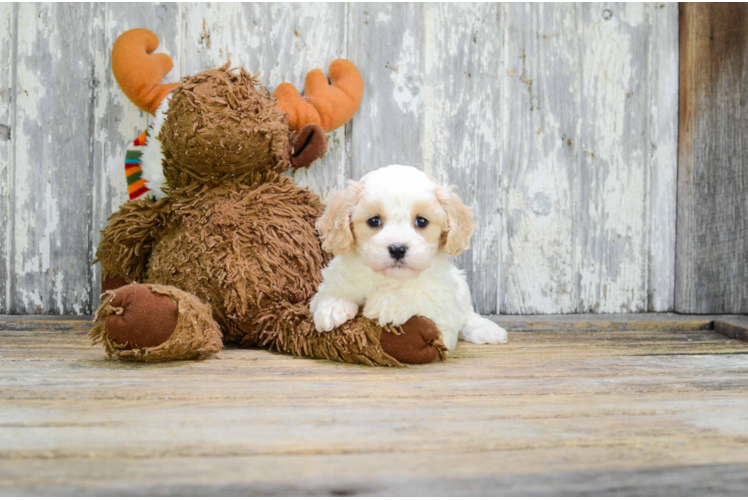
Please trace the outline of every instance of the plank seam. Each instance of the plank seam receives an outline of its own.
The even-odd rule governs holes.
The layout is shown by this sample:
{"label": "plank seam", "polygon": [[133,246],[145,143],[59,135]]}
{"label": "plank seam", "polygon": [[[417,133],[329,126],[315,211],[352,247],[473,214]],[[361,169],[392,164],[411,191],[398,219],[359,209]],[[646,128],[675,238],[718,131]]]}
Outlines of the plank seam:
{"label": "plank seam", "polygon": [[90,58],[91,62],[90,73],[90,81],[89,134],[88,168],[91,181],[91,188],[88,192],[88,212],[86,232],[88,236],[88,245],[87,252],[89,265],[85,267],[87,274],[87,280],[89,284],[88,305],[82,310],[88,314],[95,309],[96,292],[94,280],[95,276],[92,263],[95,249],[93,244],[94,240],[93,232],[95,228],[93,216],[96,204],[97,174],[94,163],[95,159],[96,107],[97,90],[100,84],[96,77],[96,66],[95,62],[96,50],[96,39],[94,31],[94,18],[96,14],[96,7],[100,4],[93,4],[90,11],[90,21],[88,25]]}

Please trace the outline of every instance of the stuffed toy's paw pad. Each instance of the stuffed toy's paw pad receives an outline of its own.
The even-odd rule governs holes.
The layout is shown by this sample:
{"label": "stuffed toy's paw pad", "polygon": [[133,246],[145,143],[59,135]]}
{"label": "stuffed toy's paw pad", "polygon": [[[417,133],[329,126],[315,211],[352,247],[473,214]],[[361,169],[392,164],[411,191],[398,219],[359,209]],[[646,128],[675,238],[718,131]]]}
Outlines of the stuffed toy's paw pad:
{"label": "stuffed toy's paw pad", "polygon": [[178,318],[177,306],[171,298],[165,295],[158,295],[145,286],[137,284],[130,284],[115,290],[109,302],[117,311],[106,319],[105,326],[110,339],[120,345],[127,345],[137,348],[156,347],[169,339],[176,327]]}
{"label": "stuffed toy's paw pad", "polygon": [[403,363],[416,364],[424,364],[434,362],[437,358],[445,359],[447,349],[439,338],[439,331],[435,324],[427,318],[419,316],[414,316],[398,328],[403,332],[399,334],[384,329],[380,338],[382,349],[388,354]]}

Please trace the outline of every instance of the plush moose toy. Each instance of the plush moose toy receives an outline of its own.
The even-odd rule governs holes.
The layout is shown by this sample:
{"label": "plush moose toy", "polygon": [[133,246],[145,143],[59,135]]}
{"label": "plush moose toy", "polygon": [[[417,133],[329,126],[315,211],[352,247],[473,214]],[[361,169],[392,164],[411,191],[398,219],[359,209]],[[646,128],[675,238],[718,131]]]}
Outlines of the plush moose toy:
{"label": "plush moose toy", "polygon": [[229,70],[229,64],[182,79],[180,83],[168,85],[159,83],[173,66],[166,54],[153,54],[160,41],[149,30],[137,29],[123,33],[113,45],[112,70],[122,90],[134,104],[156,116],[149,128],[134,142],[125,162],[131,200],[111,216],[95,256],[102,267],[102,303],[97,312],[91,338],[104,344],[108,354],[123,360],[160,361],[201,358],[219,351],[223,344],[245,347],[264,347],[289,354],[372,365],[397,366],[403,363],[427,363],[445,355],[436,327],[430,320],[416,316],[400,327],[380,327],[360,315],[332,332],[317,333],[308,306],[321,280],[321,270],[331,257],[322,250],[314,225],[324,208],[317,196],[282,174],[290,168],[306,168],[327,150],[327,133],[344,124],[355,114],[363,94],[363,80],[355,65],[339,58],[328,67],[331,84],[320,70],[312,70],[306,77],[304,98],[287,82],[278,86],[273,96],[244,70]]}

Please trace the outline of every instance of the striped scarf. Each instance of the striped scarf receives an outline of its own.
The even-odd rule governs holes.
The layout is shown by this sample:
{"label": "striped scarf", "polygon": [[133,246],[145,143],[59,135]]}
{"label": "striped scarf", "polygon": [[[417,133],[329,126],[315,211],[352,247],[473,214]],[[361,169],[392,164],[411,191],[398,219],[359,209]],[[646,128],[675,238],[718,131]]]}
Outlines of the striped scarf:
{"label": "striped scarf", "polygon": [[[142,156],[150,134],[148,129],[138,136],[133,142],[131,147],[127,149],[125,161],[125,173],[128,186],[129,200],[135,200],[145,195],[151,190],[146,186],[147,179],[142,178]],[[153,195],[148,196],[153,202]]]}

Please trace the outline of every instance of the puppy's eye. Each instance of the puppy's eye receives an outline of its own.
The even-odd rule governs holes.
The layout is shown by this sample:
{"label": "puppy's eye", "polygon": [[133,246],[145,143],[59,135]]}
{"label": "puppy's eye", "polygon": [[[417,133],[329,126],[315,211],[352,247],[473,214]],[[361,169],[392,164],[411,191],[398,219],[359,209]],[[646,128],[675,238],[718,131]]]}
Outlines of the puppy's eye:
{"label": "puppy's eye", "polygon": [[415,221],[415,225],[420,228],[424,228],[428,225],[429,221],[426,219],[422,217],[416,217]]}
{"label": "puppy's eye", "polygon": [[381,226],[382,222],[381,223],[381,219],[378,215],[367,220],[367,224],[372,228]]}

